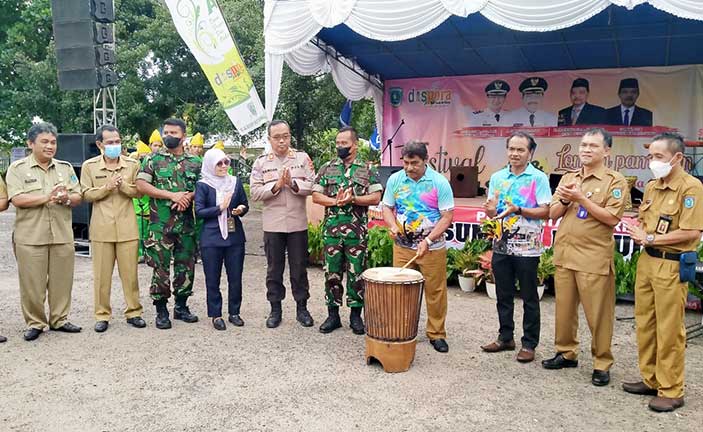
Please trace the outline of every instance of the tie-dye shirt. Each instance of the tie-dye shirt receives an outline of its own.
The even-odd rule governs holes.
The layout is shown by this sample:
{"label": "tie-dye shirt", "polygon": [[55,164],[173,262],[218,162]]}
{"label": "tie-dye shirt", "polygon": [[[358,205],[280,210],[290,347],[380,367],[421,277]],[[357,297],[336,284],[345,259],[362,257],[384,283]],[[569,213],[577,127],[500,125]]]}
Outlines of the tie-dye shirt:
{"label": "tie-dye shirt", "polygon": [[[496,191],[500,192],[497,208],[498,215],[505,209],[510,201],[515,205],[524,208],[534,208],[551,203],[551,193],[547,176],[529,163],[524,172],[517,176],[512,173],[509,165],[491,176],[489,186],[488,197],[493,197]],[[507,215],[503,221],[503,233],[506,238],[494,240],[494,252],[519,256],[540,256],[543,250],[542,236],[543,232],[543,221],[515,215]]]}
{"label": "tie-dye shirt", "polygon": [[[388,179],[383,199],[383,204],[388,207],[396,209],[396,223],[401,231],[396,240],[396,244],[403,247],[417,249],[418,243],[424,240],[430,233],[441,217],[441,212],[454,209],[454,200],[451,186],[446,178],[428,166],[425,173],[417,182],[408,177],[404,170],[395,173]],[[430,250],[445,248],[445,239],[443,235],[431,245]]]}

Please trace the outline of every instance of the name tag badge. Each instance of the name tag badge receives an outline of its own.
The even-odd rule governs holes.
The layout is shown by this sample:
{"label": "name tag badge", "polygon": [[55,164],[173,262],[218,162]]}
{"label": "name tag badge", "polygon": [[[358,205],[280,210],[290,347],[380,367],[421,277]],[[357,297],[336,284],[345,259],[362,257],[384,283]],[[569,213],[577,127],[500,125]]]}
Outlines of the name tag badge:
{"label": "name tag badge", "polygon": [[579,219],[585,219],[588,217],[588,213],[586,209],[581,205],[580,204],[576,214]]}
{"label": "name tag badge", "polygon": [[227,225],[228,231],[229,233],[233,233],[236,231],[236,227],[235,222],[233,217],[228,217],[227,220]]}
{"label": "name tag badge", "polygon": [[669,230],[672,219],[671,217],[665,215],[661,215],[657,224],[656,231],[657,234],[666,234]]}

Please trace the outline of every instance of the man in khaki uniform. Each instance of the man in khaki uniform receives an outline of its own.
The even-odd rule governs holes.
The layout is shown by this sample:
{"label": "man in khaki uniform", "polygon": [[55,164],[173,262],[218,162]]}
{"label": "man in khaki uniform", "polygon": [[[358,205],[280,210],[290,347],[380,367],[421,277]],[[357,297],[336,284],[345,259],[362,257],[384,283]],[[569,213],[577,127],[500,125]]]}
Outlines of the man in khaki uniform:
{"label": "man in khaki uniform", "polygon": [[642,381],[622,384],[625,392],[656,396],[649,402],[649,409],[660,412],[672,411],[684,405],[684,370],[686,335],[684,323],[688,284],[680,281],[679,272],[680,266],[679,259],[682,252],[694,251],[699,247],[703,225],[703,186],[700,181],[685,172],[682,166],[684,148],[683,137],[674,133],[664,133],[654,137],[648,148],[651,159],[650,166],[655,179],[647,184],[639,211],[640,226],[627,225],[631,238],[645,249],[638,261],[635,288],[635,314],[637,334],[639,365]]}
{"label": "man in khaki uniform", "polygon": [[285,121],[275,120],[268,125],[268,137],[272,150],[256,159],[253,165],[250,180],[252,200],[264,202],[263,213],[264,247],[267,259],[267,299],[271,305],[271,312],[266,322],[267,328],[274,328],[280,325],[282,318],[281,302],[285,297],[285,288],[283,284],[286,250],[288,254],[291,288],[297,307],[296,320],[307,328],[315,324],[307,309],[307,301],[309,297],[309,284],[307,274],[307,245],[308,241],[306,203],[306,197],[311,194],[315,174],[310,157],[304,152],[290,148],[291,137],[289,125]]}
{"label": "man in khaki uniform", "polygon": [[104,125],[96,131],[96,143],[102,154],[84,162],[81,172],[81,186],[84,200],[93,203],[90,227],[90,233],[94,279],[95,331],[100,332],[107,330],[111,312],[110,299],[112,275],[116,259],[126,302],[125,316],[128,324],[141,329],[147,325],[141,317],[143,309],[139,301],[139,290],[137,272],[139,237],[132,199],[139,196],[135,184],[140,165],[136,160],[121,156],[121,141],[119,132],[114,126]]}
{"label": "man in khaki uniform", "polygon": [[[54,159],[57,147],[57,130],[52,124],[41,122],[33,125],[28,132],[27,143],[31,151],[30,155],[11,164],[6,177],[9,199],[17,209],[13,237],[14,249],[17,262],[23,315],[29,329],[23,334],[26,341],[36,340],[47,325],[53,330],[74,333],[80,332],[81,328],[67,321],[70,308],[74,266],[74,241],[72,227],[72,208],[81,203],[80,186],[72,166],[67,162]],[[45,315],[44,304],[48,291],[49,321]]]}
{"label": "man in khaki uniform", "polygon": [[[4,211],[8,209],[9,203],[6,185],[4,181],[0,175],[0,212]],[[7,338],[0,335],[0,343],[6,342]]]}
{"label": "man in khaki uniform", "polygon": [[577,338],[578,322],[578,306],[581,302],[592,335],[591,350],[594,361],[592,380],[592,385],[603,386],[610,382],[609,370],[613,363],[611,347],[614,319],[615,291],[613,230],[622,217],[628,192],[627,183],[623,176],[605,166],[605,157],[609,155],[612,144],[612,137],[607,131],[597,128],[589,131],[583,136],[579,148],[579,155],[583,168],[579,171],[563,175],[550,206],[550,219],[562,218],[555,238],[554,249],[556,304],[555,339],[556,356],[541,363],[545,369],[559,369],[578,366],[579,342]]}

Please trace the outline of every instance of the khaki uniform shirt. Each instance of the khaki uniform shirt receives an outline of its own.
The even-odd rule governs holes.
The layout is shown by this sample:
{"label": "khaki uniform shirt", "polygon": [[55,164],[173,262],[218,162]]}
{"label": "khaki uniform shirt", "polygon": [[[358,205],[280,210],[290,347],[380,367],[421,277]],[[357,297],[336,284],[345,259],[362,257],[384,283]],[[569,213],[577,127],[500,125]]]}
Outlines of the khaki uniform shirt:
{"label": "khaki uniform shirt", "polygon": [[[138,161],[123,156],[119,157],[119,165],[114,169],[107,169],[103,156],[99,155],[84,162],[81,171],[81,187],[84,200],[93,203],[89,234],[92,241],[105,242],[121,242],[135,240],[139,238],[135,213],[132,198],[138,196],[135,183],[140,166]],[[118,174],[122,175],[123,180],[120,186],[112,191],[108,190],[106,186],[110,178]]]}
{"label": "khaki uniform shirt", "polygon": [[[571,203],[559,224],[554,244],[554,264],[564,267],[571,270],[603,275],[608,275],[614,265],[613,261],[615,244],[613,233],[614,228],[601,222],[587,212],[578,203]],[[585,177],[582,170],[564,175],[558,185],[565,185],[574,182],[581,185],[581,189],[588,199],[618,218],[622,217],[629,190],[626,179],[618,172],[602,167],[601,169]],[[552,199],[551,205],[555,205],[560,200],[555,194]]]}
{"label": "khaki uniform shirt", "polygon": [[[662,179],[651,181],[646,185],[642,203],[639,209],[638,219],[642,224],[642,228],[649,234],[663,234],[680,229],[689,230],[703,230],[703,184],[691,175],[682,171],[666,182]],[[674,245],[660,246],[655,246],[656,249],[674,253],[697,250],[700,240],[695,238],[689,242]],[[664,220],[662,218],[670,219],[670,221]]]}
{"label": "khaki uniform shirt", "polygon": [[[286,157],[280,158],[272,152],[262,155],[256,159],[252,168],[250,183],[251,196],[254,201],[263,201],[264,205],[262,214],[263,220],[263,231],[268,232],[282,232],[289,233],[307,230],[306,197],[312,193],[312,187],[315,175],[312,161],[307,153],[290,149]],[[289,187],[285,186],[275,194],[271,191],[286,166],[290,170],[291,178],[298,188],[297,193]]]}
{"label": "khaki uniform shirt", "polygon": [[[49,203],[41,206],[29,208],[17,208],[16,213],[13,239],[15,243],[26,245],[40,245],[73,243],[74,239],[72,227],[72,207],[63,205]],[[80,193],[80,186],[74,170],[69,162],[52,159],[46,171],[41,167],[31,153],[30,155],[11,164],[7,172],[7,186],[10,200],[19,194],[42,195],[48,195],[56,184],[63,184],[70,193]]]}

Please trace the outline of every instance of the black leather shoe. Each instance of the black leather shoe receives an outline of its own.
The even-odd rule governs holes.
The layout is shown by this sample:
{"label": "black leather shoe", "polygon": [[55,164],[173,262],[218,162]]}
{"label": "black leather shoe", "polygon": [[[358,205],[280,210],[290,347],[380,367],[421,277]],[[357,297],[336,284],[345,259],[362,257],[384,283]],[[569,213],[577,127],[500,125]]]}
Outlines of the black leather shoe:
{"label": "black leather shoe", "polygon": [[24,335],[24,339],[27,341],[31,341],[35,340],[43,333],[43,329],[30,328],[25,331]]}
{"label": "black leather shoe", "polygon": [[223,331],[226,330],[226,325],[224,321],[221,317],[217,317],[219,318],[213,318],[212,321],[213,327],[217,330]]}
{"label": "black leather shoe", "polygon": [[69,333],[77,333],[81,332],[82,328],[69,322],[65,322],[61,327],[56,328],[52,328],[51,330]]}
{"label": "black leather shoe", "polygon": [[143,318],[138,316],[136,317],[130,318],[126,320],[127,323],[136,328],[142,328],[146,327],[146,322],[142,319]]}
{"label": "black leather shoe", "polygon": [[99,333],[105,332],[108,328],[109,324],[108,321],[97,321],[94,327],[94,330]]}
{"label": "black leather shoe", "polygon": [[578,366],[578,360],[571,360],[564,358],[562,353],[557,353],[553,358],[547,359],[542,361],[543,368],[552,370],[566,368],[574,368]]}
{"label": "black leather shoe", "polygon": [[7,338],[3,336],[0,335],[0,343],[3,343],[7,341]]}
{"label": "black leather shoe", "polygon": [[298,309],[296,313],[296,320],[304,327],[311,327],[314,325],[314,321],[312,317],[307,309]]}
{"label": "black leather shoe", "polygon": [[325,334],[330,333],[335,330],[342,327],[341,320],[339,314],[339,307],[328,307],[328,316],[322,324],[319,329],[320,332]]}
{"label": "black leather shoe", "polygon": [[361,314],[362,308],[351,308],[350,321],[350,327],[354,334],[361,335],[365,334],[364,323]]}
{"label": "black leather shoe", "polygon": [[430,340],[431,345],[433,346],[435,350],[441,353],[447,353],[449,349],[448,345],[445,339],[433,339],[435,340]]}
{"label": "black leather shoe", "polygon": [[229,322],[238,327],[240,327],[244,326],[245,323],[244,322],[239,315],[229,315],[228,320]]}
{"label": "black leather shoe", "polygon": [[266,328],[275,328],[279,326],[282,321],[282,309],[281,302],[271,302],[271,311],[266,321]]}
{"label": "black leather shoe", "polygon": [[183,302],[177,302],[174,307],[174,311],[173,313],[174,319],[183,321],[187,323],[193,323],[198,322],[198,317],[190,312],[189,307]]}
{"label": "black leather shoe", "polygon": [[609,384],[610,380],[610,375],[609,371],[598,370],[594,369],[592,375],[592,384],[596,386],[604,386]]}

